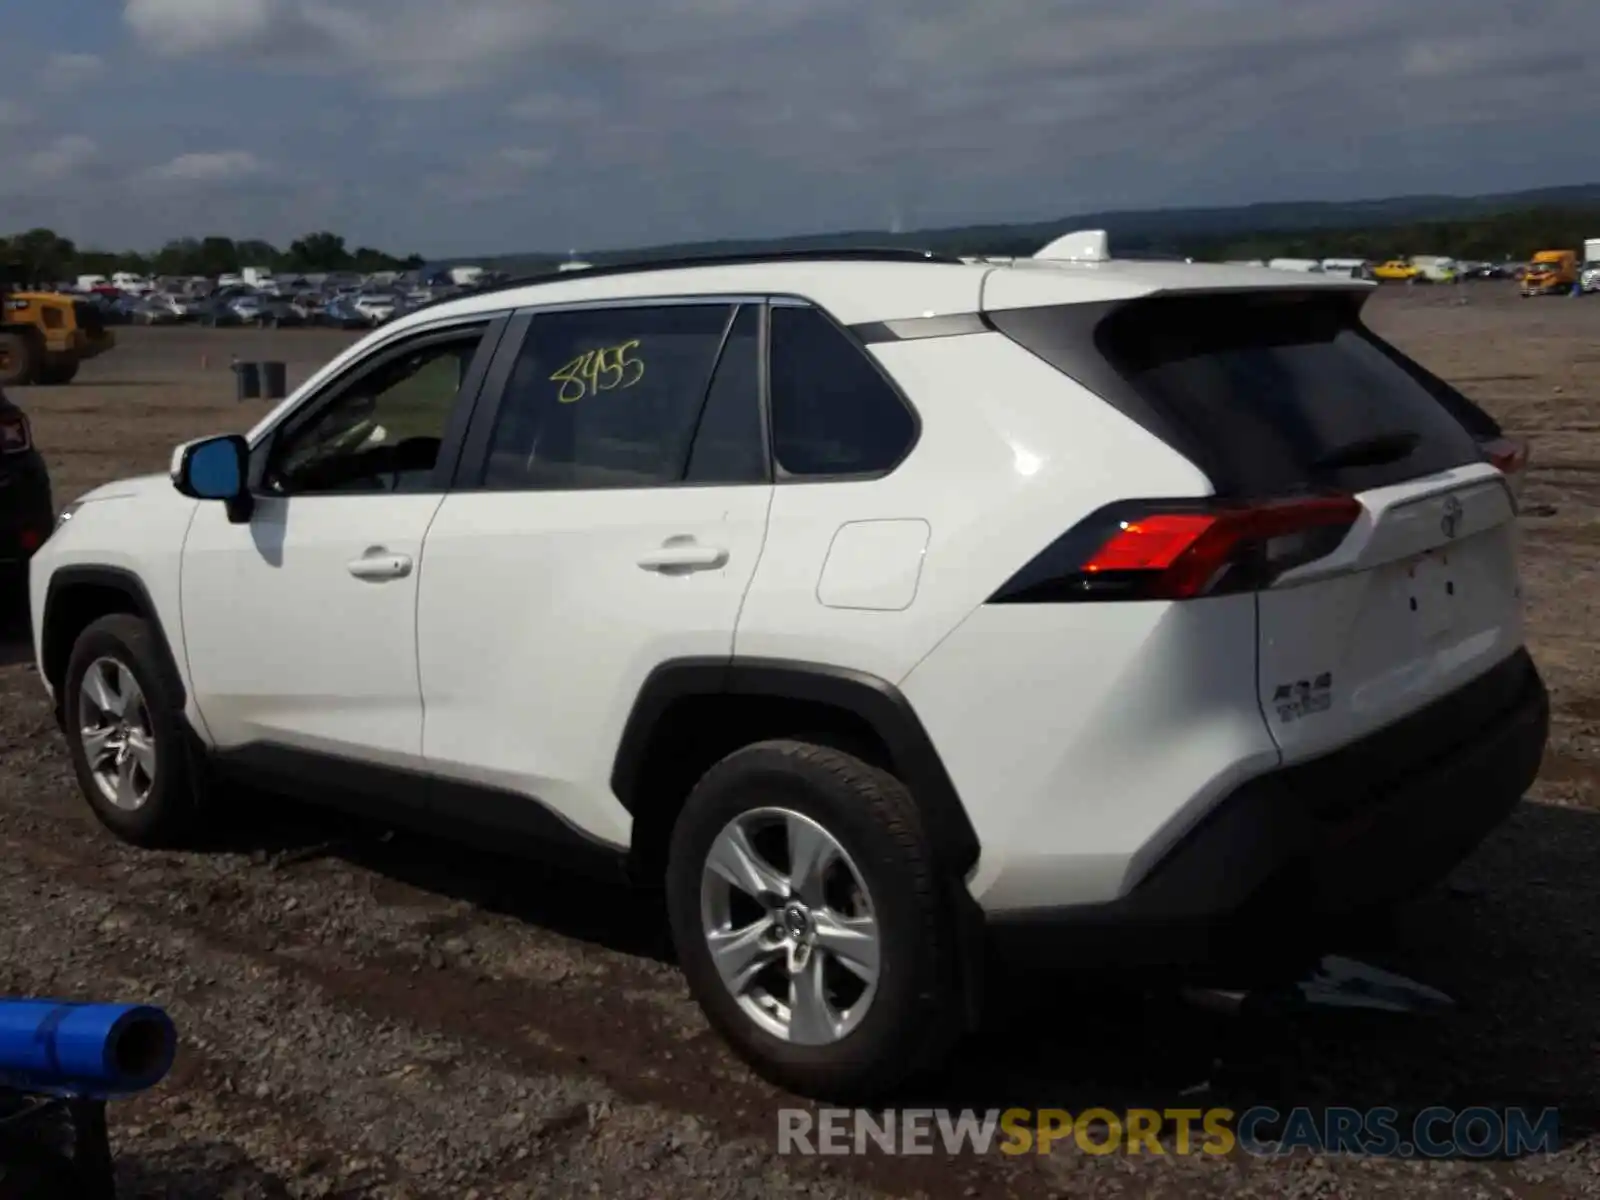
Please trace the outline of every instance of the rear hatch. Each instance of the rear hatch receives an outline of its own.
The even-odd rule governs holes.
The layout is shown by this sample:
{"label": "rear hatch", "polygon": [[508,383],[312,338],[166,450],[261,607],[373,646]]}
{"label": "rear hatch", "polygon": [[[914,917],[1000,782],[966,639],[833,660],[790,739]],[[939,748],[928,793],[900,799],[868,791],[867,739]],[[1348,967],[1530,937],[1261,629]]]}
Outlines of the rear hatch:
{"label": "rear hatch", "polygon": [[1206,472],[1218,494],[1208,502],[1147,500],[1123,529],[1148,533],[1142,552],[1125,540],[1102,550],[1098,561],[1116,571],[1162,565],[1168,576],[1145,595],[1194,598],[1222,589],[1256,591],[1258,615],[1257,680],[1262,711],[1287,762],[1313,757],[1377,729],[1464,685],[1516,651],[1523,641],[1514,539],[1516,504],[1505,477],[1487,459],[1470,421],[1481,410],[1361,324],[1362,291],[1290,289],[1219,294],[1176,293],[1109,305],[990,313],[996,327],[1065,370],[1184,453]]}

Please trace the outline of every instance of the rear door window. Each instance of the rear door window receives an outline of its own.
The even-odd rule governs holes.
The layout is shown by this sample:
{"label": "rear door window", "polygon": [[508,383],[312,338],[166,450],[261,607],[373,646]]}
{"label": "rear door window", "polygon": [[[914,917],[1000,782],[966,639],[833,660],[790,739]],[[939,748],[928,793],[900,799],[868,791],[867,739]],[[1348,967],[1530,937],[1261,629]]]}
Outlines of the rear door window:
{"label": "rear door window", "polygon": [[727,304],[692,304],[553,312],[535,316],[516,361],[496,419],[483,480],[486,489],[555,490],[656,487],[683,482],[713,376],[735,309]]}
{"label": "rear door window", "polygon": [[699,421],[684,478],[689,483],[731,485],[761,483],[768,481],[766,439],[760,404],[760,309],[755,304],[742,306],[729,332]]}

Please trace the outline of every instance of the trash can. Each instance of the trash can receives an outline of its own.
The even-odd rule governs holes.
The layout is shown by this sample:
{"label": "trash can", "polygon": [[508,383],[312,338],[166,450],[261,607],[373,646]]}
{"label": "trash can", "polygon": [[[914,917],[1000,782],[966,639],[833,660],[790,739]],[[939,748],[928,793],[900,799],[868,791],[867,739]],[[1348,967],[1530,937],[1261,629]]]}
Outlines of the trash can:
{"label": "trash can", "polygon": [[261,384],[261,372],[258,363],[233,363],[233,367],[236,377],[236,400],[241,401],[260,398],[262,393]]}
{"label": "trash can", "polygon": [[286,377],[286,364],[282,362],[265,362],[261,364],[261,385],[265,398],[272,400],[281,400],[287,396]]}

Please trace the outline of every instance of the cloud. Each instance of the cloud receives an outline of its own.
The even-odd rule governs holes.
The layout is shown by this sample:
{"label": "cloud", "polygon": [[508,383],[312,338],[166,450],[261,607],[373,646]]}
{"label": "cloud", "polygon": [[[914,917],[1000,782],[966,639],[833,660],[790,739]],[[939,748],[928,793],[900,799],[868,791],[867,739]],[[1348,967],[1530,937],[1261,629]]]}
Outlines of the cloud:
{"label": "cloud", "polygon": [[[204,86],[206,133],[188,134],[176,118],[134,137],[145,162],[196,150],[182,139],[202,136],[267,154],[317,180],[318,210],[354,223],[349,236],[445,251],[465,227],[488,248],[626,242],[880,224],[897,211],[907,225],[1066,215],[1091,209],[1445,190],[1492,190],[1573,180],[1592,170],[1575,150],[1600,116],[1587,48],[1600,43],[1600,5],[1591,0],[1406,0],[872,0],[449,0],[124,0],[121,15],[133,49],[161,60],[150,79]],[[134,109],[148,84],[132,72],[119,85],[118,108]]]}
{"label": "cloud", "polygon": [[103,74],[105,63],[99,55],[77,52],[63,52],[50,55],[43,65],[41,73],[45,82],[56,87],[77,87],[95,80]]}
{"label": "cloud", "polygon": [[603,105],[594,97],[557,92],[533,92],[506,105],[505,113],[514,120],[534,124],[573,125],[591,120],[603,114]]}
{"label": "cloud", "polygon": [[37,183],[60,183],[68,180],[96,162],[100,156],[100,148],[94,140],[86,136],[73,134],[59,137],[27,158],[24,163],[24,176]]}
{"label": "cloud", "polygon": [[158,181],[194,184],[224,184],[238,182],[262,174],[267,166],[253,153],[243,150],[190,153],[183,154],[146,172],[147,178]]}
{"label": "cloud", "polygon": [[418,0],[161,0],[126,0],[123,19],[136,38],[155,52],[174,57],[224,53],[250,60],[288,64],[310,71],[362,69],[383,91],[405,95],[433,95],[466,86],[492,69],[513,63],[554,21],[555,6],[545,0],[457,0],[447,8]]}
{"label": "cloud", "polygon": [[510,146],[502,148],[499,152],[499,158],[508,165],[520,170],[531,170],[545,165],[551,161],[552,155],[549,150],[537,147]]}
{"label": "cloud", "polygon": [[276,0],[127,0],[124,12],[124,21],[139,40],[158,53],[175,56],[249,49],[269,41],[276,28],[285,18],[285,7]]}
{"label": "cloud", "polygon": [[16,129],[28,124],[33,120],[33,114],[26,106],[17,101],[5,98],[0,98],[0,130]]}

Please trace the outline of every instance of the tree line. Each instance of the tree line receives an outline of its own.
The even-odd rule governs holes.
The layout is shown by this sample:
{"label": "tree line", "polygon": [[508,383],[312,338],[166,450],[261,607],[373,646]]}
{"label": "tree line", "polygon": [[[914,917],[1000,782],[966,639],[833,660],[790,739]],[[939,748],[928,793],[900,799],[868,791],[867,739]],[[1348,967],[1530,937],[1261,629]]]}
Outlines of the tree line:
{"label": "tree line", "polygon": [[32,284],[48,284],[94,274],[109,276],[117,272],[156,276],[215,276],[238,272],[245,267],[267,267],[282,273],[370,272],[419,268],[425,263],[420,255],[400,257],[369,247],[348,248],[344,237],[325,231],[307,234],[281,249],[268,242],[213,236],[172,240],[152,254],[84,249],[51,229],[39,228],[0,239],[0,261],[10,277]]}
{"label": "tree line", "polygon": [[1376,262],[1418,254],[1432,254],[1479,261],[1525,261],[1542,249],[1571,249],[1582,255],[1585,240],[1600,237],[1600,207],[1499,212],[1471,218],[1420,222],[1342,230],[1306,230],[1259,234],[1200,243],[1194,246],[1194,255],[1217,259],[1318,258],[1360,258]]}
{"label": "tree line", "polygon": [[[1422,253],[1486,261],[1525,260],[1542,249],[1567,248],[1581,251],[1586,239],[1600,237],[1600,203],[1496,210],[1450,219],[1382,222],[1363,227],[1284,228],[1221,236],[1172,230],[1119,232],[1113,221],[1110,230],[1113,253],[1196,257],[1200,260],[1347,257],[1377,261]],[[87,274],[111,275],[119,270],[142,275],[216,276],[259,265],[285,273],[370,272],[419,268],[425,262],[418,254],[400,257],[366,246],[350,249],[342,236],[326,231],[307,234],[282,249],[264,241],[212,236],[174,240],[152,254],[84,249],[50,229],[36,229],[0,240],[0,267],[9,278],[43,285]],[[807,246],[893,243],[958,254],[1029,255],[1067,226],[1033,224],[1005,226],[976,226],[884,236],[863,233],[793,239],[696,244],[696,253],[730,250],[757,251]],[[596,255],[596,261],[649,256],[650,250]]]}

